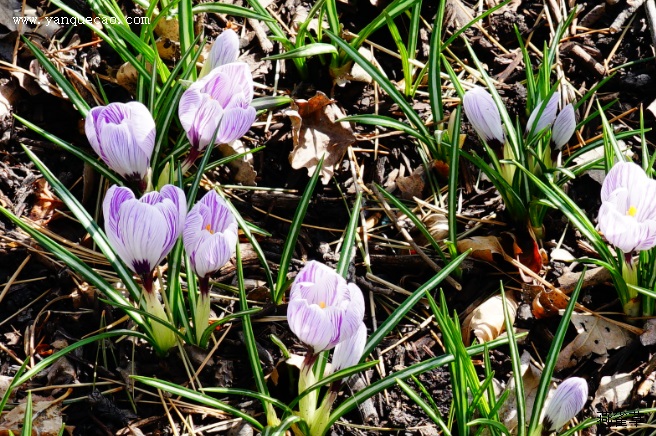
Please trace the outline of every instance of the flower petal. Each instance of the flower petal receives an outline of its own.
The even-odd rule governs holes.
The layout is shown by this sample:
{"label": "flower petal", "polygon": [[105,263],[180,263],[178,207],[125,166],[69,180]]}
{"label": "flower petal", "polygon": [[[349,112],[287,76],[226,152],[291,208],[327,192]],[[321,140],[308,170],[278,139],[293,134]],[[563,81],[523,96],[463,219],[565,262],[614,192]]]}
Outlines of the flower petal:
{"label": "flower petal", "polygon": [[154,120],[149,110],[142,103],[133,101],[126,104],[130,112],[130,120],[129,124],[134,144],[142,149],[144,154],[150,159],[154,149],[156,133],[156,128]]}
{"label": "flower petal", "polygon": [[362,321],[353,335],[336,345],[333,353],[332,362],[335,373],[336,372],[342,369],[350,367],[357,364],[361,360],[367,338],[367,330],[365,325]]}
{"label": "flower petal", "polygon": [[87,115],[85,122],[85,132],[91,146],[94,151],[100,156],[102,156],[102,150],[99,142],[97,129],[96,127],[98,123],[98,118],[105,107],[99,106],[91,109]]}
{"label": "flower petal", "polygon": [[549,433],[557,431],[578,414],[583,408],[587,401],[588,391],[588,387],[587,383],[584,379],[577,377],[571,377],[562,382],[557,388],[546,409],[544,421],[544,428]]}
{"label": "flower petal", "polygon": [[561,149],[571,138],[576,128],[576,117],[573,105],[569,104],[558,114],[553,126],[551,138],[556,150]]}
{"label": "flower petal", "polygon": [[195,273],[200,277],[204,277],[221,269],[231,258],[235,251],[235,246],[236,239],[229,234],[216,233],[204,239],[195,253],[192,263]]}
{"label": "flower petal", "polygon": [[473,127],[480,137],[486,141],[491,146],[495,148],[502,146],[505,141],[505,137],[499,110],[496,105],[492,97],[484,88],[479,87],[475,87],[466,93],[463,99],[463,107],[468,118]]}
{"label": "flower petal", "polygon": [[288,324],[291,330],[301,341],[308,345],[313,347],[315,353],[330,349],[329,344],[335,340],[336,335],[336,325],[334,321],[335,315],[333,310],[323,309],[318,306],[313,304],[309,304],[304,300],[291,300],[288,306],[287,313]]}
{"label": "flower petal", "polygon": [[211,70],[225,64],[231,63],[236,61],[239,55],[239,38],[235,31],[226,28],[217,38],[212,45],[208,59]]}
{"label": "flower petal", "polygon": [[560,96],[560,92],[554,92],[554,93],[546,104],[540,100],[532,112],[526,125],[526,132],[530,137],[538,134],[553,124],[557,113]]}
{"label": "flower petal", "polygon": [[125,249],[125,263],[137,274],[148,274],[155,268],[167,253],[163,253],[168,231],[167,224],[156,208],[151,205],[135,201],[130,201],[122,204],[119,212],[118,231]]}
{"label": "flower petal", "polygon": [[607,201],[613,191],[619,188],[631,189],[633,187],[638,187],[643,186],[649,180],[643,169],[638,165],[632,162],[617,162],[611,169],[604,180],[601,191],[601,197],[602,201]]}
{"label": "flower petal", "polygon": [[178,114],[180,122],[184,130],[186,131],[191,142],[194,143],[189,136],[189,131],[191,130],[198,111],[202,102],[202,96],[198,89],[193,87],[193,85],[183,93],[178,106]]}
{"label": "flower petal", "polygon": [[230,143],[231,142],[242,137],[251,127],[256,117],[256,110],[251,106],[244,108],[234,108],[226,110],[221,121],[216,142],[222,144]]}
{"label": "flower petal", "polygon": [[147,174],[150,166],[150,155],[145,154],[142,148],[135,144],[134,140],[129,131],[129,126],[124,125],[108,125],[104,128],[103,133],[107,138],[114,137],[114,142],[107,142],[104,148],[104,155],[103,159],[109,167],[122,176],[127,179],[132,179],[143,180]]}
{"label": "flower petal", "polygon": [[[195,144],[199,150],[203,150],[209,145],[216,143],[216,137],[218,137],[217,129],[223,117],[223,110],[221,105],[204,94],[202,103],[197,113],[191,131],[195,138]],[[214,142],[211,141],[215,138]]]}

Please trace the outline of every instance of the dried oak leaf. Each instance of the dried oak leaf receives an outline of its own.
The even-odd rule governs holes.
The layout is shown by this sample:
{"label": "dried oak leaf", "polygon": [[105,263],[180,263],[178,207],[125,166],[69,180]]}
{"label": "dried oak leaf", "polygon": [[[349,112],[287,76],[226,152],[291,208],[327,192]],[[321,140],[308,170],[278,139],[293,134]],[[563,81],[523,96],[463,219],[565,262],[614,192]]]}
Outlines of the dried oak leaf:
{"label": "dried oak leaf", "polygon": [[508,232],[504,232],[497,236],[477,236],[458,241],[457,246],[460,253],[472,248],[471,257],[481,260],[498,265],[502,259],[510,262],[514,259],[532,270],[533,272],[538,273],[542,267],[542,258],[539,249],[535,240],[528,236],[523,238]]}
{"label": "dried oak leaf", "polygon": [[631,340],[631,336],[627,330],[622,328],[616,324],[595,316],[586,314],[579,314],[573,313],[571,320],[578,333],[577,337],[570,343],[566,347],[562,349],[558,357],[555,370],[558,371],[574,366],[582,359],[592,354],[598,355],[605,360],[609,350],[617,349],[627,345]]}
{"label": "dried oak leaf", "polygon": [[[468,346],[471,342],[471,332],[482,343],[490,341],[497,338],[505,329],[505,319],[503,307],[503,301],[501,295],[495,295],[484,302],[470,313],[464,321],[462,333],[464,343]],[[508,294],[506,298],[511,324],[514,324],[517,310],[518,304],[512,295]]]}
{"label": "dried oak leaf", "polygon": [[[62,405],[61,401],[48,399],[34,395],[32,398],[33,415],[32,428],[32,433],[41,436],[57,436],[63,424],[62,416]],[[9,434],[7,430],[11,430],[15,434],[21,434],[21,429],[24,425],[24,421],[26,408],[26,403],[23,402],[10,411],[0,419],[0,434]]]}
{"label": "dried oak leaf", "polygon": [[290,163],[293,169],[307,168],[310,176],[313,174],[323,155],[324,161],[321,171],[321,178],[323,185],[328,184],[334,172],[334,166],[340,163],[348,146],[355,142],[355,137],[349,122],[335,122],[335,120],[345,117],[344,113],[334,102],[321,92],[317,92],[317,94],[309,100],[297,100],[291,104],[292,109],[285,112],[292,122],[292,133],[294,148],[289,157]]}
{"label": "dried oak leaf", "polygon": [[31,220],[40,225],[47,225],[53,217],[57,208],[61,207],[63,203],[50,189],[49,185],[45,179],[38,179],[35,183],[36,193],[36,201],[30,212],[29,216]]}

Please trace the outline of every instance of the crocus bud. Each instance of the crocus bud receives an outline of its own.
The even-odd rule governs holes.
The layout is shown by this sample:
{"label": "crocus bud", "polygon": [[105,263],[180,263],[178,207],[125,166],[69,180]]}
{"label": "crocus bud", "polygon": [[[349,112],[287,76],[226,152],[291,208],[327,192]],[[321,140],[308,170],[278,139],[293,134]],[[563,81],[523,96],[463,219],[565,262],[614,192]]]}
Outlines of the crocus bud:
{"label": "crocus bud", "polygon": [[195,204],[188,214],[184,225],[183,239],[185,250],[189,257],[192,269],[202,279],[217,271],[227,263],[235,252],[236,245],[238,238],[238,227],[236,219],[221,196],[216,191],[212,190],[205,194],[201,200]]}
{"label": "crocus bud", "polygon": [[599,211],[598,222],[599,229],[610,243],[625,253],[650,249],[656,245],[656,181],[649,178],[640,166],[632,162],[619,162],[614,165],[606,176],[602,185],[601,196],[602,204]]}
{"label": "crocus bud", "polygon": [[362,357],[363,351],[366,344],[367,336],[367,330],[364,323],[360,323],[358,328],[354,335],[337,344],[333,352],[332,364],[335,372],[356,365]]}
{"label": "crocus bud", "polygon": [[556,150],[561,149],[569,141],[575,130],[576,126],[576,118],[574,109],[572,104],[568,104],[558,115],[553,126],[551,138]]}
{"label": "crocus bud", "polygon": [[301,341],[313,348],[315,354],[331,349],[341,342],[353,336],[360,327],[364,316],[364,299],[361,291],[354,283],[347,284],[344,278],[327,266],[311,260],[297,275],[292,285],[290,293],[290,299],[287,311],[287,318],[291,330]]}
{"label": "crocus bud", "polygon": [[204,64],[199,77],[202,78],[215,68],[236,61],[239,55],[239,38],[235,31],[226,28],[216,39],[212,45],[207,59]]}
{"label": "crocus bud", "polygon": [[[554,92],[554,93],[547,103],[543,110],[542,107],[544,102],[539,101],[535,108],[532,112],[526,126],[526,133],[532,136],[551,126],[556,118],[560,96],[560,92]],[[541,108],[543,112],[540,114]]]}
{"label": "crocus bud", "polygon": [[240,62],[234,62],[214,68],[208,75],[194,83],[185,91],[181,98],[178,110],[180,121],[186,133],[191,145],[191,150],[186,163],[193,163],[200,152],[210,145],[216,144],[229,143],[243,136],[250,128],[256,117],[256,111],[250,104],[253,98],[253,82],[251,72],[247,64]]}
{"label": "crocus bud", "polygon": [[146,107],[137,101],[127,103],[112,103],[106,106],[95,107],[90,110],[85,121],[85,132],[92,148],[110,168],[128,180],[140,182],[144,180],[148,172],[155,141],[155,123],[152,116]]}
{"label": "crocus bud", "polygon": [[180,188],[170,185],[165,185],[160,192],[155,191],[149,192],[137,200],[130,189],[114,185],[108,191],[103,203],[103,211],[105,219],[105,231],[110,243],[118,255],[131,270],[142,277],[146,291],[150,292],[152,288],[152,278],[151,274],[154,269],[171,250],[182,231],[186,214],[186,201],[184,192]]}
{"label": "crocus bud", "polygon": [[556,390],[546,410],[543,425],[543,429],[548,432],[552,432],[557,431],[578,414],[582,409],[587,401],[588,389],[587,383],[584,379],[577,377],[571,377],[561,383]]}
{"label": "crocus bud", "polygon": [[500,113],[491,95],[483,87],[475,87],[466,93],[463,99],[463,108],[470,122],[479,136],[489,145],[494,148],[500,148],[505,142],[505,136],[501,120]]}

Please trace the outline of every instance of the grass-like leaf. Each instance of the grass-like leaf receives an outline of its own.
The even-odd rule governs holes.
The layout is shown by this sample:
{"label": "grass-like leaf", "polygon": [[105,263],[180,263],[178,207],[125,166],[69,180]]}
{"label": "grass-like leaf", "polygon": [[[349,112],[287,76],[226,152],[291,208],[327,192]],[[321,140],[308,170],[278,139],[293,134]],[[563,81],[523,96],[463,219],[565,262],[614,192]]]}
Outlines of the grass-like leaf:
{"label": "grass-like leaf", "polygon": [[75,216],[82,226],[86,230],[105,256],[126,287],[134,301],[138,301],[141,293],[141,289],[134,280],[132,272],[128,269],[118,257],[109,243],[104,233],[99,227],[86,210],[72,194],[54,175],[32,151],[23,145],[23,148],[27,155],[48,182],[55,190],[61,199]]}
{"label": "grass-like leaf", "polygon": [[260,432],[265,428],[256,419],[240,410],[228,405],[223,402],[198,392],[178,385],[170,382],[142,376],[130,376],[135,380],[144,384],[188,399],[199,403],[233,415],[242,419],[247,422]]}
{"label": "grass-like leaf", "polygon": [[287,274],[300,231],[315,188],[323,167],[324,158],[323,155],[315,169],[314,173],[307,185],[298,205],[290,226],[286,240],[282,250],[277,281],[272,295],[274,304],[279,305],[284,297],[285,288],[284,286],[287,280]]}
{"label": "grass-like leaf", "polygon": [[[368,386],[349,397],[342,403],[334,409],[330,416],[326,429],[329,429],[332,424],[338,419],[356,407],[367,399],[386,389],[392,388],[396,383],[397,379],[404,380],[412,376],[415,376],[455,361],[456,358],[452,355],[449,354],[429,359],[410,366],[400,371],[392,373],[391,375]],[[502,338],[488,342],[486,345],[488,349],[493,349],[507,344],[508,338]],[[481,345],[476,345],[465,349],[468,356],[476,355],[481,353],[485,350],[485,346]]]}
{"label": "grass-like leaf", "polygon": [[[272,424],[279,421],[274,410],[271,406],[271,402],[264,398],[269,396],[269,392],[266,383],[258,352],[257,345],[251,321],[250,315],[245,315],[242,320],[244,339],[252,371],[257,389],[261,396],[261,401],[267,416],[267,423]],[[244,281],[243,269],[241,259],[241,254],[239,245],[237,243],[236,252],[236,256],[237,274],[239,293],[240,308],[243,312],[248,310],[248,303]]]}
{"label": "grass-like leaf", "polygon": [[5,410],[5,406],[11,395],[14,389],[26,382],[40,372],[47,368],[59,359],[72,351],[97,341],[110,339],[115,337],[124,336],[131,336],[140,339],[149,340],[144,334],[130,330],[125,330],[121,329],[103,333],[78,340],[72,344],[58,351],[38,362],[27,371],[25,370],[30,359],[28,358],[23,365],[12,381],[4,394],[0,403],[0,410]]}
{"label": "grass-like leaf", "polygon": [[385,338],[390,331],[397,325],[416,303],[422,299],[426,293],[432,290],[457,268],[464,259],[469,255],[469,250],[451,261],[445,266],[443,270],[438,273],[410,295],[378,328],[369,338],[363,353],[363,358],[371,354],[380,341]]}
{"label": "grass-like leaf", "polygon": [[266,57],[265,60],[273,60],[286,59],[303,58],[323,54],[337,54],[338,50],[333,45],[322,43],[312,43],[287,51],[283,53]]}
{"label": "grass-like leaf", "polygon": [[[334,43],[367,72],[402,110],[408,119],[420,133],[424,138],[430,138],[430,133],[423,121],[417,113],[410,105],[405,98],[389,80],[361,54],[352,46],[356,44],[350,45],[342,39],[328,31],[326,33]],[[434,152],[434,145],[430,143],[425,145]],[[412,0],[407,3],[413,4],[416,0]]]}
{"label": "grass-like leaf", "polygon": [[35,57],[57,84],[64,92],[69,99],[75,106],[80,114],[85,118],[90,108],[86,101],[82,98],[75,88],[47,57],[40,49],[27,38],[23,37],[23,41],[27,47],[31,50]]}
{"label": "grass-like leaf", "polygon": [[556,365],[557,359],[565,339],[570,320],[584,282],[586,269],[585,268],[574,290],[570,296],[570,300],[561,320],[561,321],[552,341],[544,366],[536,394],[531,417],[527,433],[529,435],[533,435],[538,426],[542,411],[551,383],[551,379]]}
{"label": "grass-like leaf", "polygon": [[339,260],[336,269],[337,273],[346,278],[351,260],[351,256],[354,249],[356,234],[360,217],[360,211],[362,200],[362,193],[360,190],[357,194],[350,217],[349,222],[344,234],[342,242],[342,247]]}
{"label": "grass-like leaf", "polygon": [[74,155],[90,166],[101,175],[113,183],[122,186],[123,184],[123,180],[100,163],[97,158],[83,151],[79,148],[59,138],[18,115],[14,114],[14,118],[16,119],[31,130],[37,133],[47,140],[58,146],[64,150]]}
{"label": "grass-like leaf", "polygon": [[249,18],[262,21],[275,21],[275,19],[268,15],[260,14],[250,9],[235,5],[223,3],[216,2],[212,3],[203,3],[192,7],[193,14],[208,13],[224,14],[238,17]]}

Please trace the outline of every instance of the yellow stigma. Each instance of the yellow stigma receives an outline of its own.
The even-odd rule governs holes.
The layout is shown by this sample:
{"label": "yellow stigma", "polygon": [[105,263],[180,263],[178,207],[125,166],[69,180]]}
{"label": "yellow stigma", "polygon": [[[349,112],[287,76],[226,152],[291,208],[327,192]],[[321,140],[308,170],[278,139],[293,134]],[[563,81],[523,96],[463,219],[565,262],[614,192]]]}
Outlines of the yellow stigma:
{"label": "yellow stigma", "polygon": [[626,214],[633,217],[637,214],[637,208],[634,206],[630,206]]}
{"label": "yellow stigma", "polygon": [[324,309],[326,307],[326,303],[322,301],[322,302],[319,303],[320,308]]}
{"label": "yellow stigma", "polygon": [[211,228],[211,226],[209,223],[206,227],[206,230],[212,234],[214,233]]}

